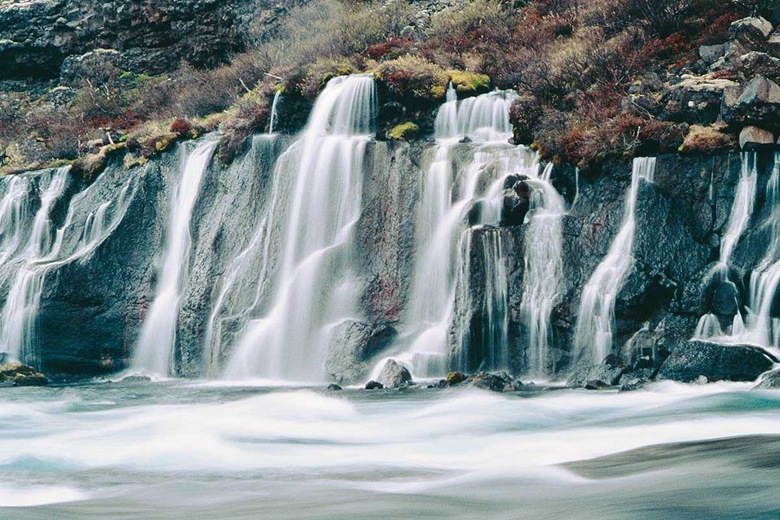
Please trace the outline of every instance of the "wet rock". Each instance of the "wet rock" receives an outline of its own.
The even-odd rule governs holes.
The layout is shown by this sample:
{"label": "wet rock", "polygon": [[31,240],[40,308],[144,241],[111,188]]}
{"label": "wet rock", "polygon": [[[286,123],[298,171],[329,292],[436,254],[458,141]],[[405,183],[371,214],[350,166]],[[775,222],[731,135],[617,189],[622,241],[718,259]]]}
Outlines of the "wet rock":
{"label": "wet rock", "polygon": [[614,360],[608,357],[603,364],[595,365],[587,365],[578,367],[569,377],[566,383],[569,388],[584,388],[595,389],[617,385],[626,368],[620,366],[614,362]]}
{"label": "wet rock", "polygon": [[727,280],[718,284],[713,292],[712,303],[712,310],[714,314],[725,316],[733,316],[739,311],[739,291],[733,282]]}
{"label": "wet rock", "polygon": [[48,379],[42,374],[36,371],[33,367],[16,362],[0,365],[0,383],[10,384],[13,386],[44,386],[49,383]]}
{"label": "wet rock", "polygon": [[779,369],[763,374],[760,378],[758,384],[753,388],[758,389],[780,389],[780,369]]}
{"label": "wet rock", "polygon": [[454,386],[466,380],[467,376],[461,372],[455,371],[449,373],[446,378],[446,383],[451,386]]}
{"label": "wet rock", "polygon": [[502,197],[501,226],[518,226],[522,224],[530,207],[530,200],[531,190],[526,181],[527,177],[519,175],[512,175],[506,178],[504,185],[504,189]]}
{"label": "wet rock", "polygon": [[739,140],[740,148],[744,150],[753,148],[764,145],[773,145],[775,142],[774,136],[771,132],[755,126],[747,126],[742,129],[739,136]]}
{"label": "wet rock", "polygon": [[391,359],[385,363],[378,377],[379,382],[383,384],[385,388],[401,388],[409,386],[412,382],[412,378],[408,369],[402,365]]}
{"label": "wet rock", "polygon": [[371,390],[382,389],[385,387],[382,383],[372,380],[365,384],[365,390]]}
{"label": "wet rock", "polygon": [[497,392],[502,392],[513,382],[511,377],[505,374],[497,374],[482,372],[471,375],[464,384],[476,388],[489,390]]}
{"label": "wet rock", "polygon": [[641,389],[652,381],[653,369],[635,369],[634,371],[624,374],[621,378],[619,383],[621,392],[635,391]]}
{"label": "wet rock", "polygon": [[371,324],[349,320],[340,324],[333,330],[325,362],[325,368],[328,374],[339,384],[352,384],[362,379],[371,368],[374,357],[388,346],[397,337],[397,332],[393,327],[382,324]]}
{"label": "wet rock", "polygon": [[753,381],[760,375],[770,369],[777,360],[769,353],[760,347],[745,345],[722,345],[704,341],[692,340],[678,345],[660,368],[657,379],[661,380],[665,379],[683,382],[694,382],[702,375],[710,381],[728,380],[733,381]]}
{"label": "wet rock", "polygon": [[328,385],[325,390],[328,391],[341,391],[342,389],[342,387],[337,384],[333,383],[332,383]]}

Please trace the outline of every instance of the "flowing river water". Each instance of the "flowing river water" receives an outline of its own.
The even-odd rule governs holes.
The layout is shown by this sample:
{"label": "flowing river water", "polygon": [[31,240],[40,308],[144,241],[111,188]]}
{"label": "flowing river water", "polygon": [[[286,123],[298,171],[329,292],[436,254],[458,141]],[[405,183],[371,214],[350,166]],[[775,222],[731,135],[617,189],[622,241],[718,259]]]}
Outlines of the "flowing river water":
{"label": "flowing river water", "polygon": [[628,393],[557,390],[504,394],[464,388],[325,392],[318,387],[252,387],[178,380],[165,382],[96,382],[79,386],[8,390],[0,406],[0,518],[30,519],[69,518],[261,518],[265,519],[434,518],[768,519],[780,516],[780,392],[750,390],[747,384],[684,385],[666,382]]}

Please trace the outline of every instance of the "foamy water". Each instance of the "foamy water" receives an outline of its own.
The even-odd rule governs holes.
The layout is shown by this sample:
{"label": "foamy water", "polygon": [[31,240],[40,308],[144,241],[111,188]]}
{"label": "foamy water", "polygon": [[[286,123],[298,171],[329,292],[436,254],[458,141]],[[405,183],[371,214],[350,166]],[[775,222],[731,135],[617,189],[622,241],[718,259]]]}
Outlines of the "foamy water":
{"label": "foamy water", "polygon": [[[780,393],[751,391],[747,384],[680,385],[668,382],[634,393],[596,393],[570,390],[520,395],[506,395],[466,389],[326,393],[317,389],[222,387],[199,383],[168,382],[160,383],[112,383],[48,389],[5,389],[0,409],[0,507],[0,518],[80,518],[99,511],[98,517],[145,518],[471,518],[475,514],[488,518],[579,518],[598,514],[607,518],[678,518],[631,505],[633,500],[646,505],[661,497],[638,501],[649,485],[656,492],[691,488],[700,518],[730,518],[707,512],[736,513],[721,503],[731,486],[751,485],[754,500],[741,518],[760,518],[774,507],[769,497],[780,492],[778,443],[757,441],[753,456],[767,450],[764,467],[743,467],[716,450],[699,457],[680,458],[678,466],[661,465],[653,454],[649,470],[614,478],[597,478],[567,465],[661,444],[780,433]],[[720,488],[711,489],[714,475],[727,475]],[[678,490],[660,510],[681,498]]]}

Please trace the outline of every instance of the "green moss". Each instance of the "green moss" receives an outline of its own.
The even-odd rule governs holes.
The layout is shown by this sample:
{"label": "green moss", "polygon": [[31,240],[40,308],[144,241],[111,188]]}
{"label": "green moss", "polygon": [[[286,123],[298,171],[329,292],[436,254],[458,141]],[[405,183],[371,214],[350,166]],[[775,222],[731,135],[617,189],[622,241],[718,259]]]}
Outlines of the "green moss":
{"label": "green moss", "polygon": [[447,72],[455,88],[458,93],[470,95],[485,92],[489,90],[491,81],[488,75],[456,70],[449,70]]}
{"label": "green moss", "polygon": [[388,138],[395,140],[407,140],[415,138],[419,135],[419,126],[413,122],[404,122],[396,126],[388,132]]}

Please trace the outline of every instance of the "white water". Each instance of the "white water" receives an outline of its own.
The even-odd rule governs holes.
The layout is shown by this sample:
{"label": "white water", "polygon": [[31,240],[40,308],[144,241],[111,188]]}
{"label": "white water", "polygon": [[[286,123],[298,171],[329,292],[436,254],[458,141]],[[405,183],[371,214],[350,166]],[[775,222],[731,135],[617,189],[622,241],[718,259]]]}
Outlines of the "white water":
{"label": "white water", "polygon": [[6,190],[0,202],[0,273],[2,273],[6,264],[18,250],[24,239],[25,222],[29,208],[30,182],[27,176],[18,175],[10,179],[6,184]]}
{"label": "white water", "polygon": [[274,129],[278,120],[278,115],[277,110],[278,104],[281,98],[282,94],[281,90],[277,90],[274,95],[272,103],[270,116],[269,121],[269,128],[268,133],[273,135]]}
{"label": "white water", "polygon": [[[83,261],[91,256],[97,247],[113,232],[124,217],[136,184],[132,177],[117,193],[116,198],[101,203],[95,211],[87,213],[90,209],[82,204],[91,192],[92,186],[77,195],[69,202],[68,212],[61,227],[54,232],[50,216],[52,206],[63,194],[69,173],[67,167],[56,172],[42,196],[42,203],[34,221],[33,232],[23,255],[17,259],[18,265],[1,315],[0,330],[0,351],[8,352],[10,358],[34,365],[39,365],[37,327],[37,321],[46,275],[57,267],[76,261]],[[66,234],[80,237],[72,243],[66,242]],[[86,213],[85,220],[80,218]]]}
{"label": "white water", "polygon": [[[393,393],[345,392],[337,395],[298,389],[217,388],[180,382],[155,385],[106,384],[9,392],[0,403],[0,516],[11,518],[189,518],[338,519],[371,517],[384,518],[527,518],[531,519],[570,518],[641,519],[702,518],[719,520],[777,518],[776,440],[758,437],[727,449],[707,445],[675,447],[661,444],[780,433],[780,397],[777,393],[750,391],[746,384],[682,385],[668,382],[630,393],[561,391],[529,396],[463,390]],[[645,452],[624,452],[650,446]]]}
{"label": "white water", "polygon": [[[742,152],[741,157],[741,174],[739,179],[726,228],[721,241],[719,259],[709,276],[718,276],[721,283],[732,284],[728,278],[731,255],[748,225],[754,209],[758,173],[757,168],[757,152]],[[763,334],[755,329],[766,327],[767,323],[758,324],[754,317],[754,330],[746,335],[742,315],[738,312],[734,317],[731,328],[724,331],[717,317],[710,312],[700,318],[693,336],[696,339],[704,339],[724,343],[743,342],[754,342],[766,346],[772,344],[763,342]],[[767,188],[767,200],[770,205],[775,201],[771,181]],[[767,254],[770,258],[774,254],[773,241]],[[765,262],[756,269],[760,273],[767,266]],[[752,281],[750,287],[759,288]],[[754,305],[758,300],[751,300],[750,305]],[[750,295],[759,298],[757,293]],[[756,275],[760,279],[762,275]]]}
{"label": "white water", "polygon": [[281,157],[274,172],[273,202],[254,237],[280,244],[277,260],[269,258],[273,251],[264,251],[269,263],[277,263],[273,281],[259,283],[273,286],[268,303],[261,304],[266,314],[247,323],[223,375],[226,379],[264,378],[316,382],[325,380],[323,361],[329,340],[329,325],[357,315],[358,284],[350,268],[354,227],[360,213],[365,147],[375,130],[376,94],[373,78],[366,75],[333,78],[317,100],[301,137]]}
{"label": "white water", "polygon": [[525,234],[524,245],[524,261],[523,294],[521,305],[524,323],[528,329],[528,375],[545,378],[552,374],[555,367],[549,350],[552,343],[551,315],[554,308],[559,302],[563,291],[563,271],[562,250],[563,246],[562,225],[562,217],[565,212],[565,204],[562,198],[549,182],[552,164],[549,164],[541,179],[528,179],[532,189],[531,209],[527,218],[530,222]]}
{"label": "white water", "polygon": [[[500,218],[501,196],[505,177],[512,173],[536,175],[538,164],[535,154],[528,149],[506,144],[512,134],[508,111],[515,94],[508,92],[495,92],[459,101],[451,84],[445,102],[439,109],[434,129],[437,145],[432,152],[433,158],[422,182],[420,204],[416,220],[415,269],[402,338],[407,346],[405,352],[391,357],[409,368],[414,377],[427,378],[446,374],[449,363],[449,334],[456,294],[459,261],[458,256],[471,238],[464,238],[464,218],[477,203],[481,207],[477,225],[497,225]],[[458,146],[474,146],[472,160],[460,170],[456,170],[454,152]],[[374,368],[372,376],[376,377],[388,358],[383,358]],[[485,304],[494,310],[505,304],[503,300]],[[489,245],[496,254],[501,249],[498,241],[490,241]],[[502,261],[496,259],[496,276],[500,274]],[[473,145],[458,145],[463,138],[471,140]],[[496,288],[496,296],[505,293],[506,288]]]}
{"label": "white water", "polygon": [[652,157],[640,157],[633,160],[631,184],[626,197],[622,224],[605,257],[597,267],[583,290],[574,340],[574,355],[576,360],[589,361],[594,364],[600,363],[613,349],[614,312],[615,300],[633,263],[632,251],[636,228],[636,204],[640,178],[653,182],[656,160]]}
{"label": "white water", "polygon": [[216,143],[212,141],[206,141],[201,143],[186,157],[172,193],[168,226],[164,240],[163,258],[154,299],[145,318],[134,352],[132,370],[158,376],[167,376],[173,373],[174,352],[176,345],[176,325],[183,292],[187,283],[192,239],[190,232],[190,224],[198,194]]}

